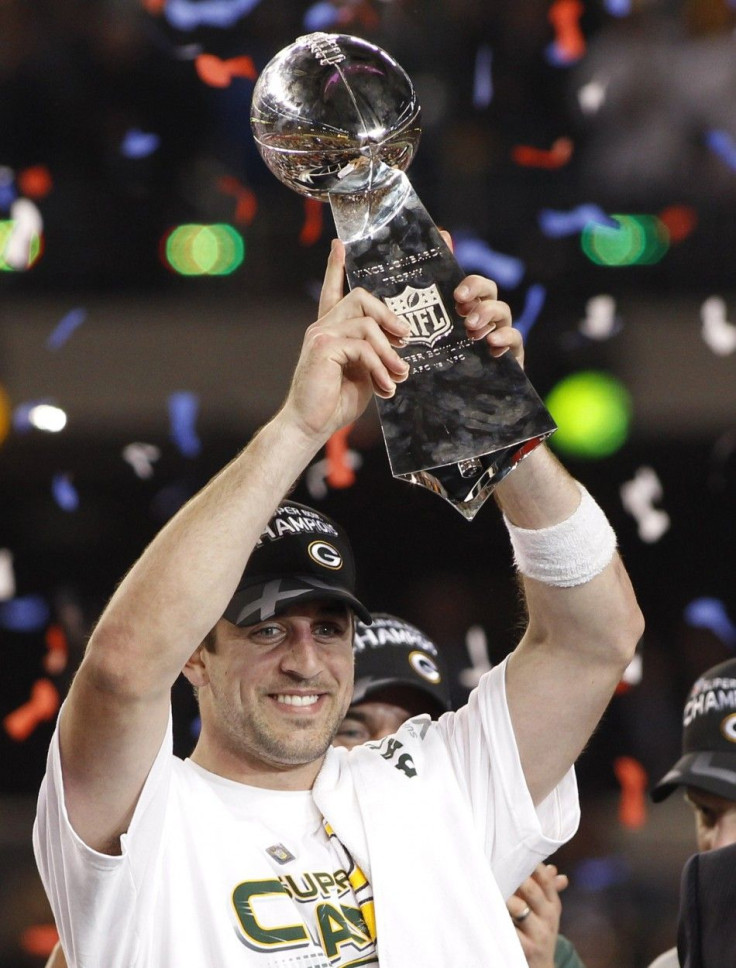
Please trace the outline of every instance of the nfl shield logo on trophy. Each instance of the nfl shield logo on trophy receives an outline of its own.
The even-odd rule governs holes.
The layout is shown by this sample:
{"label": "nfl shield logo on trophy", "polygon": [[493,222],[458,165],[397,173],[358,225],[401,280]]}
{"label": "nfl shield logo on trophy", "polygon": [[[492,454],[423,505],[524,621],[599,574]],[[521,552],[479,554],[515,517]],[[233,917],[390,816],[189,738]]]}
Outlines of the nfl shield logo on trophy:
{"label": "nfl shield logo on trophy", "polygon": [[392,311],[406,320],[411,328],[411,334],[408,340],[409,344],[426,344],[431,347],[441,338],[452,331],[452,321],[446,309],[436,283],[422,289],[406,286],[402,293],[393,297],[385,297],[384,301]]}

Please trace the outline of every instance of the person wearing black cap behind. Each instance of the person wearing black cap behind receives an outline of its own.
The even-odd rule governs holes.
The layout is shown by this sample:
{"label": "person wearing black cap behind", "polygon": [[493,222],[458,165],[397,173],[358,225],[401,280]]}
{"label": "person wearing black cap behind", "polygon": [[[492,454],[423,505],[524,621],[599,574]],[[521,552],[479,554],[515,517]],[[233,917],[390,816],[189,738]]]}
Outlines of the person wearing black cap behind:
{"label": "person wearing black cap behind", "polygon": [[[335,745],[351,748],[366,742],[377,742],[395,733],[404,722],[413,717],[426,714],[435,719],[452,708],[448,669],[439,649],[427,635],[412,624],[391,614],[373,612],[370,626],[357,620],[354,641],[355,663],[355,684],[352,703],[335,738]],[[585,968],[571,942],[558,932],[561,909],[559,894],[568,884],[567,876],[558,873],[555,865],[540,864],[506,904],[517,928],[529,968]]]}
{"label": "person wearing black cap behind", "polygon": [[[698,852],[707,852],[736,844],[736,659],[730,659],[708,669],[692,684],[683,709],[682,756],[652,789],[651,796],[655,802],[660,802],[679,789],[694,812],[696,841]],[[680,965],[677,949],[673,947],[656,959],[649,968],[676,968]],[[736,951],[736,937],[730,934],[736,927],[736,918],[732,917],[720,927],[725,936],[728,931],[732,944],[731,951]],[[688,872],[684,872],[683,886],[688,876],[693,876],[698,864],[694,861]],[[681,903],[689,894],[686,890]],[[722,966],[733,963],[733,959]]]}
{"label": "person wearing black cap behind", "polygon": [[[483,678],[465,706],[417,729],[408,721],[393,742],[344,750],[331,746],[353,691],[353,615],[366,617],[346,563],[348,543],[334,523],[287,500],[294,483],[335,432],[355,421],[375,394],[390,399],[409,370],[398,350],[412,338],[411,324],[361,288],[344,295],[344,247],[335,241],[327,265],[317,321],[307,328],[285,403],[232,461],[168,521],[117,587],[95,627],[59,715],[34,823],[34,853],[69,963],[110,968],[170,968],[175,965],[278,968],[299,963],[332,968],[374,964],[387,968],[503,965],[525,968],[523,953],[503,898],[577,829],[579,809],[573,765],[592,734],[636,648],[644,623],[609,524],[597,503],[540,444],[495,488],[523,581],[529,623],[516,649]],[[491,357],[510,352],[522,363],[522,340],[492,281],[470,275],[454,291],[469,337],[486,341]],[[197,692],[202,730],[187,762],[171,755],[170,689],[182,670]],[[555,696],[555,731],[538,728],[551,694]]]}

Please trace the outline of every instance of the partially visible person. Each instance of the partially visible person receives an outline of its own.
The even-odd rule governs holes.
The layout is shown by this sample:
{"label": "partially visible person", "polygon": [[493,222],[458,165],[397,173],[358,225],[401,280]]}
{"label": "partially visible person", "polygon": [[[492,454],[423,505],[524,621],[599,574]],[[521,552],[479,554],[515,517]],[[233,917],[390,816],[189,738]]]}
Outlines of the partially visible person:
{"label": "partially visible person", "polygon": [[[694,812],[696,843],[699,852],[706,852],[736,843],[736,659],[729,659],[708,669],[693,683],[683,708],[682,756],[651,791],[653,802],[660,802],[679,789],[684,791],[684,797]],[[673,947],[654,960],[648,968],[680,968],[677,948]]]}
{"label": "partially visible person", "polygon": [[677,950],[681,968],[734,968],[736,962],[736,842],[727,846],[696,854],[689,858],[684,867],[682,877]]}
{"label": "partially visible person", "polygon": [[67,962],[60,941],[57,941],[44,968],[67,968]]}
{"label": "partially visible person", "polygon": [[[344,530],[324,514],[286,499],[297,480],[335,432],[357,420],[376,394],[388,400],[410,371],[398,350],[410,340],[412,326],[364,289],[345,294],[345,249],[335,240],[328,261],[317,320],[307,328],[285,403],[236,457],[166,523],[117,587],[91,634],[52,736],[33,832],[34,853],[68,960],[77,968],[160,968],[173,965],[311,965],[445,968],[449,965],[523,967],[526,960],[503,901],[538,864],[574,836],[580,816],[574,765],[595,730],[641,637],[645,623],[604,511],[543,444],[534,448],[495,489],[525,596],[526,626],[515,649],[484,677],[462,708],[399,729],[399,737],[346,750],[331,745],[352,698],[354,616],[371,618],[358,598],[353,555]],[[523,342],[492,280],[469,275],[453,293],[470,338],[487,340],[491,357],[508,353],[523,363]],[[172,754],[171,690],[182,671],[197,693],[202,729],[186,762]],[[555,730],[540,730],[539,715],[555,696]]]}
{"label": "partially visible person", "polygon": [[[425,713],[434,719],[453,707],[447,666],[439,649],[422,631],[407,621],[386,613],[373,613],[371,626],[357,620],[354,634],[355,680],[352,702],[334,740],[335,745],[351,748],[362,743],[379,741],[395,733],[405,721]],[[562,906],[559,895],[568,885],[568,876],[559,873],[555,865],[540,863],[507,901],[507,906],[516,928],[529,968],[585,968],[570,941],[558,933]]]}

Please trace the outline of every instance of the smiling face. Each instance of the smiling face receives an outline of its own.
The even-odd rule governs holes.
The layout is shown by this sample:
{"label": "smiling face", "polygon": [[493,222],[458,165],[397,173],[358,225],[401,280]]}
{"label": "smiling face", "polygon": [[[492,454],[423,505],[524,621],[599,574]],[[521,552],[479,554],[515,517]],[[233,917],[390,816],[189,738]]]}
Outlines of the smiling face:
{"label": "smiling face", "polygon": [[278,617],[248,627],[238,627],[222,619],[215,628],[214,649],[200,647],[186,666],[185,675],[198,689],[202,729],[192,760],[214,773],[254,785],[287,789],[309,789],[349,705],[353,687],[352,614],[345,606],[329,602],[299,604]]}

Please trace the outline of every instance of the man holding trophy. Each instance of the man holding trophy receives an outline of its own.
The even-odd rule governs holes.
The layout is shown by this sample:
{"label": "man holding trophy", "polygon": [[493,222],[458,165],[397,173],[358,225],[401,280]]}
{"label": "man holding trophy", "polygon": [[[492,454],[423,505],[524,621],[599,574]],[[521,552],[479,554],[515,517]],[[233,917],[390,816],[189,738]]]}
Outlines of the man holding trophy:
{"label": "man holding trophy", "polygon": [[[349,541],[340,526],[319,512],[288,500],[289,490],[331,435],[359,417],[374,396],[385,403],[399,396],[411,370],[401,355],[413,327],[376,295],[358,286],[345,296],[345,244],[335,241],[328,260],[317,320],[308,327],[285,402],[242,451],[166,524],[117,588],[96,626],[58,719],[34,826],[34,849],[69,964],[113,968],[180,966],[333,966],[524,968],[526,960],[504,901],[539,862],[574,834],[579,818],[574,766],[630,661],[642,631],[642,617],[602,509],[541,444],[495,485],[525,593],[529,623],[515,651],[483,678],[466,706],[434,721],[417,716],[381,742],[344,750],[330,745],[352,699],[354,616],[371,621],[358,597]],[[524,360],[521,341],[492,281],[472,275],[454,285],[452,311],[466,322],[464,340],[487,347],[490,359]],[[181,670],[197,691],[202,731],[190,759],[172,756],[170,691]]]}

